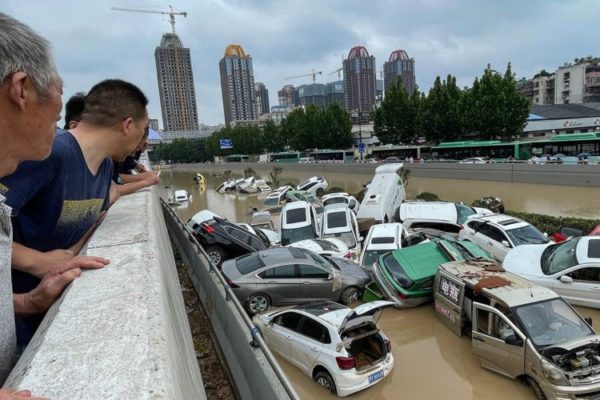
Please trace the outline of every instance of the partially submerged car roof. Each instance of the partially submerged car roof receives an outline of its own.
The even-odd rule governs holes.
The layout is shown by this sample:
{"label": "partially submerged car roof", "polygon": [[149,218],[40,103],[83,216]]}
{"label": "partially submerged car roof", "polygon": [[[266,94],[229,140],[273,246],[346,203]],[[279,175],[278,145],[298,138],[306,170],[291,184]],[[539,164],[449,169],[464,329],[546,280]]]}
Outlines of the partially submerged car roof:
{"label": "partially submerged car roof", "polygon": [[[468,260],[451,262],[440,265],[439,270],[455,277],[473,290],[479,290],[484,293],[509,307],[519,306],[525,304],[561,297],[550,289],[543,287],[523,278],[505,271],[499,264],[494,261]],[[486,282],[494,282],[490,285]],[[499,282],[505,284],[498,285]],[[489,278],[497,278],[493,280]]]}

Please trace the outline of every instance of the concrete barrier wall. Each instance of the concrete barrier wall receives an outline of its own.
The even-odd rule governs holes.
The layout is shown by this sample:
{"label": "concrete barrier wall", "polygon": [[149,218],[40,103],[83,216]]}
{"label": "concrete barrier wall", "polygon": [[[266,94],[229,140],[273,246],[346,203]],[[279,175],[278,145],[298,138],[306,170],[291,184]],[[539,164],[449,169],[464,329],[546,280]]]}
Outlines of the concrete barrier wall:
{"label": "concrete barrier wall", "polygon": [[6,383],[6,387],[29,389],[39,396],[46,396],[54,400],[133,399],[205,399],[206,395],[197,362],[173,256],[156,188],[151,188],[123,197],[109,210],[106,218],[89,242],[85,254],[107,257],[112,261],[105,269],[84,272],[65,292],[58,302],[50,309],[32,341],[23,354]]}
{"label": "concrete barrier wall", "polygon": [[[241,399],[254,400],[297,399],[297,395],[280,368],[272,358],[272,354],[263,348],[251,345],[254,340],[250,330],[255,326],[250,327],[244,321],[243,316],[233,303],[234,296],[228,297],[223,284],[217,275],[216,271],[211,270],[208,259],[201,248],[190,240],[190,235],[169,207],[165,205],[164,210],[165,220],[172,239],[187,266],[189,275],[198,294],[213,328],[221,349],[227,361],[228,367]],[[256,341],[263,340],[257,336]]]}
{"label": "concrete barrier wall", "polygon": [[[430,163],[406,163],[405,167],[411,169],[411,177],[423,177],[449,179],[496,181],[520,183],[532,183],[554,185],[589,186],[594,187],[600,186],[600,165],[570,165],[552,164],[538,165],[523,163],[468,164],[434,162]],[[244,169],[249,167],[264,175],[272,170],[275,166],[284,168],[285,171],[298,171],[304,174],[325,175],[329,173],[351,173],[373,174],[377,166],[382,164],[353,163],[277,164],[255,163],[225,163],[223,164],[196,164],[174,165],[175,169],[195,171],[216,171],[221,173],[226,170],[230,170],[237,174],[243,174]]]}

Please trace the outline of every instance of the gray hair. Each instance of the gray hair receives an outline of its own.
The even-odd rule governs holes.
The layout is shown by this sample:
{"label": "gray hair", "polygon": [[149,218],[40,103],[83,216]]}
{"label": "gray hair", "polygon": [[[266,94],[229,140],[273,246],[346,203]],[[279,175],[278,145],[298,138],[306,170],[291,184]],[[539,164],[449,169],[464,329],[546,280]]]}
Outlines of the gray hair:
{"label": "gray hair", "polygon": [[52,89],[60,79],[50,49],[50,43],[27,26],[6,14],[0,13],[0,85],[12,74],[19,71],[26,73],[31,80],[40,97],[46,97],[50,94]]}

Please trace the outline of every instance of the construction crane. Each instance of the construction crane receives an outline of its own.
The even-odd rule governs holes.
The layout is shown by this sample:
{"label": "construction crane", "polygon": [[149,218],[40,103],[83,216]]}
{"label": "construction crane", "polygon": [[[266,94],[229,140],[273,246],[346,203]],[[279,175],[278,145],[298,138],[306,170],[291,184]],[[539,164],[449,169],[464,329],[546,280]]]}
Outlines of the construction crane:
{"label": "construction crane", "polygon": [[169,15],[170,22],[172,29],[173,34],[175,34],[175,16],[180,15],[187,18],[187,12],[175,12],[169,4],[170,12],[139,9],[133,9],[117,7],[111,7],[111,10],[131,12],[148,13],[165,15]]}
{"label": "construction crane", "polygon": [[330,73],[328,74],[331,75],[332,75],[336,73],[338,74],[338,80],[341,80],[341,72],[343,71],[343,67],[341,67],[337,69]]}
{"label": "construction crane", "polygon": [[285,80],[301,78],[305,77],[312,76],[312,80],[314,84],[316,81],[316,75],[320,75],[323,73],[320,71],[315,71],[313,68],[312,73],[296,76],[289,77],[283,78]]}

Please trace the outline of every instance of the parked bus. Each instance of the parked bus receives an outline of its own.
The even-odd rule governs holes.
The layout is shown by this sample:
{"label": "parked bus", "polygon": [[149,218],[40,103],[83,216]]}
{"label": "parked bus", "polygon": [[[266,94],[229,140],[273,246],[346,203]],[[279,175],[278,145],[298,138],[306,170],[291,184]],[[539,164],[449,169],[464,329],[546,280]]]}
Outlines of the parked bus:
{"label": "parked bus", "polygon": [[355,157],[354,150],[338,150],[325,149],[321,150],[316,150],[310,153],[310,156],[313,157],[316,162],[329,162],[350,163],[354,161]]}
{"label": "parked bus", "polygon": [[414,159],[422,159],[430,156],[431,149],[429,146],[411,145],[402,146],[398,145],[385,145],[383,146],[373,147],[371,151],[371,157],[383,160],[388,157],[396,157],[400,160],[404,160],[411,157]]}
{"label": "parked bus", "polygon": [[460,160],[473,157],[486,157],[497,160],[504,160],[511,157],[517,160],[527,160],[534,156],[540,156],[544,155],[553,156],[559,155],[562,161],[569,163],[577,161],[578,156],[585,155],[592,161],[596,160],[600,154],[600,133],[592,133],[566,134],[559,134],[544,140],[503,142],[499,141],[474,141],[444,142],[432,148],[433,153],[438,159]]}
{"label": "parked bus", "polygon": [[233,154],[225,157],[226,162],[248,162],[249,160],[249,156],[247,155],[237,154]]}
{"label": "parked bus", "polygon": [[286,152],[275,153],[271,155],[271,162],[276,163],[298,163],[303,155],[299,152],[295,152],[290,151]]}

